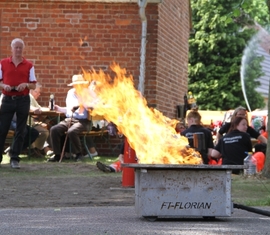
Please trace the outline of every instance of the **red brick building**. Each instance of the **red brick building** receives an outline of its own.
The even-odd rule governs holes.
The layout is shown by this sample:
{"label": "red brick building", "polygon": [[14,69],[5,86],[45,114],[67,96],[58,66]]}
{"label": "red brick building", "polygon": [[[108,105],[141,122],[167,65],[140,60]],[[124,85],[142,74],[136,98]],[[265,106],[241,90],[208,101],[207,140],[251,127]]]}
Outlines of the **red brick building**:
{"label": "red brick building", "polygon": [[[0,2],[0,24],[1,28],[0,43],[0,58],[10,56],[10,43],[13,38],[20,37],[25,41],[26,46],[24,56],[34,62],[37,79],[43,86],[43,93],[39,100],[41,105],[47,106],[50,93],[55,94],[57,104],[64,105],[66,93],[73,74],[81,72],[81,68],[88,69],[92,68],[107,70],[110,64],[114,61],[133,75],[137,87],[140,77],[144,79],[144,95],[149,105],[153,105],[165,115],[171,118],[176,118],[176,105],[183,104],[183,96],[187,89],[188,43],[190,29],[189,0],[148,0],[145,7],[146,25],[146,38],[145,63],[142,63],[141,55],[142,35],[142,19],[139,13],[140,5],[137,0],[79,0],[75,1],[67,0],[40,0],[10,0]],[[145,65],[145,76],[140,71],[140,65]],[[145,8],[141,5],[142,13]]]}

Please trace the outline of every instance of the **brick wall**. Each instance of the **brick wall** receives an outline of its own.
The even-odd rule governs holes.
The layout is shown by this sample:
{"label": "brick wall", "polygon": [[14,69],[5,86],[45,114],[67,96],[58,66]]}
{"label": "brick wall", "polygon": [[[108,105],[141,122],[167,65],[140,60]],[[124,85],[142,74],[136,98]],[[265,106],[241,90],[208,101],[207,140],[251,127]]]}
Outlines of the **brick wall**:
{"label": "brick wall", "polygon": [[[138,12],[138,5],[134,3],[106,3],[59,1],[26,1],[11,0],[0,2],[0,24],[1,28],[0,35],[0,58],[10,56],[10,43],[13,38],[18,37],[22,38],[26,44],[24,56],[34,62],[38,81],[43,84],[43,93],[39,99],[40,105],[47,106],[50,93],[55,93],[56,101],[59,105],[65,105],[64,101],[72,75],[81,71],[81,68],[88,69],[93,68],[107,70],[109,65],[114,61],[118,63],[133,75],[136,84],[138,83],[140,60],[141,34],[141,22]],[[176,114],[176,105],[183,102],[183,96],[187,89],[187,62],[189,25],[188,8],[188,0],[163,0],[162,4],[148,3],[146,11],[147,20],[147,43],[145,96],[149,104],[154,105],[168,117],[175,118]],[[79,40],[85,42],[80,46]]]}
{"label": "brick wall", "polygon": [[176,105],[183,104],[183,95],[187,92],[188,60],[188,49],[189,27],[189,1],[170,0],[172,1],[163,1],[163,4],[159,4],[159,15],[157,43],[157,55],[156,78],[155,77],[157,87],[156,92],[156,100],[158,109],[162,111],[166,116],[172,117],[176,117]]}

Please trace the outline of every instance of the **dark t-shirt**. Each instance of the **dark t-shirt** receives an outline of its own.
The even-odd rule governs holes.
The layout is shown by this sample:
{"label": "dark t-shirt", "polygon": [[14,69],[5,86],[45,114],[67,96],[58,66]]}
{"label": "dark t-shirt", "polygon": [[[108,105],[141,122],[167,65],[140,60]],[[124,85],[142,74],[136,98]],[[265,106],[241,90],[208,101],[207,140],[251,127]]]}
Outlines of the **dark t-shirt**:
{"label": "dark t-shirt", "polygon": [[189,146],[192,148],[194,148],[194,140],[193,135],[196,134],[203,134],[204,138],[204,148],[202,153],[200,150],[200,153],[204,156],[202,156],[204,164],[208,164],[208,148],[214,148],[213,139],[211,131],[207,129],[200,125],[191,125],[191,126],[182,132],[181,131],[181,135],[187,137],[189,142]]}
{"label": "dark t-shirt", "polygon": [[[230,122],[226,122],[219,130],[219,134],[224,135],[222,134],[228,133],[229,130],[231,126],[231,123]],[[250,136],[251,137],[257,139],[260,135],[256,130],[249,126],[248,125],[247,132]]]}
{"label": "dark t-shirt", "polygon": [[215,149],[221,153],[222,157],[222,164],[225,165],[243,165],[244,158],[247,156],[246,152],[251,152],[252,150],[252,145],[249,134],[245,133],[246,132],[241,132],[238,130],[233,130],[233,131],[227,134],[220,139],[218,143],[215,147]]}

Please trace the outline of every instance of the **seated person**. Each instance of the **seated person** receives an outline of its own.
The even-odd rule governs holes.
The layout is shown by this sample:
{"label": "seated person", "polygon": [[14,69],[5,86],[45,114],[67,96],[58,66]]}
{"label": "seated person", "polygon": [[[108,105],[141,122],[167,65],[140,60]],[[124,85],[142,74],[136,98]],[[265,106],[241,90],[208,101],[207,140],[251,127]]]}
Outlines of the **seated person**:
{"label": "seated person", "polygon": [[[231,118],[231,122],[227,122],[222,126],[221,127],[218,132],[216,136],[216,144],[217,144],[219,140],[223,135],[224,134],[228,132],[231,126],[231,123],[235,117],[247,117],[247,112],[245,108],[240,106],[239,107],[235,109]],[[250,136],[251,137],[257,139],[262,143],[268,144],[267,143],[267,139],[262,135],[255,130],[255,129],[248,125],[247,131],[246,131]]]}
{"label": "seated person", "polygon": [[209,160],[209,156],[211,155],[211,152],[214,147],[212,134],[210,130],[206,128],[204,128],[201,124],[201,116],[197,110],[193,110],[188,113],[187,118],[188,128],[180,133],[183,136],[187,137],[189,142],[189,146],[194,149],[194,134],[197,134],[203,138],[205,139],[202,141],[203,145],[199,147],[202,149],[198,149],[198,150],[202,156],[203,162],[204,164],[208,164]]}
{"label": "seated person", "polygon": [[[250,137],[246,132],[248,128],[248,123],[247,118],[242,116],[243,117],[236,117],[232,120],[230,129],[228,133],[220,139],[218,143],[212,151],[211,156],[218,159],[222,157],[222,165],[244,165],[244,160],[247,156],[246,152],[252,152],[252,145]],[[232,173],[239,174],[243,171],[239,170],[233,170]]]}
{"label": "seated person", "polygon": [[110,172],[108,173],[117,172],[121,172],[122,170],[121,164],[124,163],[124,141],[121,145],[121,151],[118,157],[117,161],[116,161],[109,165],[107,165],[98,161],[96,164],[97,168],[100,170],[104,172]]}
{"label": "seated person", "polygon": [[70,142],[71,140],[73,150],[76,155],[75,159],[78,161],[83,159],[82,148],[81,142],[78,133],[89,130],[91,122],[88,118],[88,110],[80,105],[79,100],[79,95],[76,91],[76,86],[88,87],[88,81],[85,81],[82,75],[74,75],[72,78],[72,82],[67,86],[74,86],[67,92],[66,103],[66,107],[61,107],[55,104],[55,110],[61,112],[65,113],[67,118],[58,124],[51,127],[50,132],[50,137],[53,151],[55,155],[47,160],[50,162],[60,161],[61,157],[62,149],[62,142],[66,134]]}
{"label": "seated person", "polygon": [[177,134],[181,134],[181,132],[182,132],[186,129],[184,125],[184,123],[180,122],[178,122],[175,127],[175,130]]}
{"label": "seated person", "polygon": [[[38,137],[32,145],[31,151],[31,155],[37,155],[42,156],[42,149],[46,155],[51,156],[53,155],[53,151],[49,148],[49,131],[47,128],[47,124],[39,120],[40,115],[35,118],[31,117],[31,126],[39,132],[39,136]],[[41,91],[41,87],[42,87],[40,83],[36,83],[36,87],[34,90],[30,90],[30,95],[29,93],[30,99],[30,111],[31,111],[38,115],[42,113],[42,107],[38,104],[37,99],[40,95]]]}

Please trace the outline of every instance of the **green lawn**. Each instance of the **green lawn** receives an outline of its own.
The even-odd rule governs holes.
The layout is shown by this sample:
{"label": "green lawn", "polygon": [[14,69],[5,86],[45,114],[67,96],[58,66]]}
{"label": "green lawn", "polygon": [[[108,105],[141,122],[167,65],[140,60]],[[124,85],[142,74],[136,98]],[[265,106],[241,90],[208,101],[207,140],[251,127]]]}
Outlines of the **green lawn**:
{"label": "green lawn", "polygon": [[[52,175],[56,177],[62,177],[66,175],[77,177],[78,175],[82,176],[83,175],[87,176],[104,175],[102,171],[83,171],[80,169],[84,164],[84,166],[91,165],[95,165],[98,160],[108,165],[117,160],[117,157],[108,157],[96,156],[92,161],[90,158],[86,158],[81,162],[76,162],[73,160],[67,160],[63,159],[62,163],[47,163],[47,159],[34,158],[30,158],[26,155],[20,155],[21,159],[20,165],[28,165],[25,167],[23,167],[19,170],[15,170],[16,174],[14,174],[14,170],[9,167],[6,167],[6,165],[9,165],[9,157],[3,154],[3,160],[1,164],[2,166],[0,169],[0,175],[6,177],[15,177],[19,176],[20,177],[24,176],[27,177],[29,176],[34,177]],[[117,176],[118,174],[104,174],[110,177]]]}
{"label": "green lawn", "polygon": [[[110,164],[118,159],[116,158],[118,157],[107,157],[97,156],[92,160],[89,158],[85,158],[84,161],[85,162],[89,164],[93,164],[93,165],[97,162],[95,161],[100,161],[106,164]],[[20,155],[21,159],[21,162],[28,163],[26,164],[38,163],[47,162],[43,159],[37,158],[28,158],[28,156],[26,155]],[[2,165],[3,164],[8,164],[9,162],[9,157],[7,155],[3,155]],[[63,162],[69,162],[72,160],[63,160]]]}
{"label": "green lawn", "polygon": [[260,175],[248,177],[232,175],[232,199],[234,203],[237,203],[242,204],[248,206],[270,206],[270,179],[266,179],[260,176]]}
{"label": "green lawn", "polygon": [[[122,173],[110,174],[105,174],[99,171],[87,171],[83,172],[78,168],[82,165],[71,160],[65,160],[60,164],[50,163],[46,163],[45,159],[35,159],[33,158],[29,159],[26,155],[22,155],[21,164],[33,165],[33,168],[29,168],[32,170],[27,170],[23,168],[14,174],[14,170],[8,167],[3,166],[0,170],[1,177],[26,177],[45,176],[49,174],[58,177],[62,177],[68,174],[69,176],[74,175],[75,178],[78,174],[78,171],[81,175],[90,176],[95,176],[100,174],[105,176],[112,177],[116,177]],[[241,175],[232,175],[232,186],[231,193],[233,202],[236,203],[248,206],[270,206],[270,179],[266,179],[259,175],[250,177],[245,177]],[[98,160],[108,165],[117,160],[117,157],[107,157],[97,156],[92,160],[89,158],[85,158],[83,162],[84,164],[95,165]],[[9,159],[5,154],[1,165],[9,164]],[[43,167],[43,164],[52,164],[53,167]]]}

